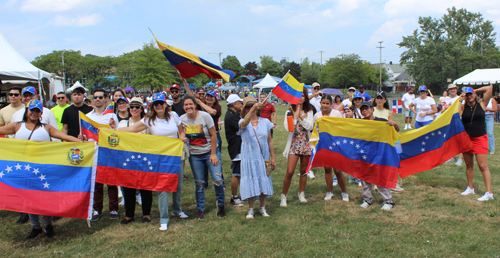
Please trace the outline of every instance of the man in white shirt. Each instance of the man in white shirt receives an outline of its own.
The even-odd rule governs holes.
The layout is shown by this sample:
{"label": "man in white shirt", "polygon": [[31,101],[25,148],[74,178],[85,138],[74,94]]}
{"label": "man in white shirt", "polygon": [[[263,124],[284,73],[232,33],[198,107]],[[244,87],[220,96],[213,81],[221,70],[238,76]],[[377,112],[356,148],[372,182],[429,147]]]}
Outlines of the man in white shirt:
{"label": "man in white shirt", "polygon": [[312,85],[311,90],[312,94],[310,95],[309,96],[309,101],[311,105],[313,105],[317,113],[321,111],[321,98],[323,94],[320,90],[320,84],[316,82],[315,81]]}
{"label": "man in white shirt", "polygon": [[[445,99],[444,100],[442,109],[441,113],[444,113],[454,102],[460,98],[458,94],[458,87],[454,84],[449,84],[447,89],[449,97]],[[455,165],[457,166],[461,166],[463,165],[462,154],[459,154],[456,161]],[[455,161],[453,157],[451,159],[446,162],[451,162]]]}
{"label": "man in white shirt", "polygon": [[342,103],[344,106],[345,107],[349,105],[352,105],[352,97],[354,93],[357,90],[353,87],[350,87],[348,90],[348,98],[344,99],[342,102]]}
{"label": "man in white shirt", "polygon": [[[54,127],[54,128],[58,128],[57,122],[54,115],[50,109],[44,107],[41,119],[41,123],[46,124],[48,124]],[[23,102],[27,103],[31,100],[39,100],[39,98],[35,88],[31,86],[28,86],[23,88],[22,92]],[[25,111],[25,109],[21,109],[17,111],[17,112],[13,114],[11,119],[11,123],[18,122],[22,122]],[[57,139],[57,141],[61,141],[59,140]]]}
{"label": "man in white shirt", "polygon": [[[113,119],[115,124],[116,128],[118,127],[118,118],[116,114],[115,113],[111,113],[103,114],[107,106],[107,94],[105,90],[99,89],[94,92],[94,100],[93,98],[94,109],[90,112],[86,114],[87,117],[98,123],[108,125],[111,119]],[[94,141],[91,139],[89,139],[89,141]]]}
{"label": "man in white shirt", "polygon": [[414,89],[410,87],[408,90],[408,92],[403,95],[402,99],[405,110],[405,125],[404,129],[412,129],[411,125],[412,121],[413,116],[414,118],[414,113],[409,109],[409,105],[412,103],[415,98],[415,96],[413,93]]}

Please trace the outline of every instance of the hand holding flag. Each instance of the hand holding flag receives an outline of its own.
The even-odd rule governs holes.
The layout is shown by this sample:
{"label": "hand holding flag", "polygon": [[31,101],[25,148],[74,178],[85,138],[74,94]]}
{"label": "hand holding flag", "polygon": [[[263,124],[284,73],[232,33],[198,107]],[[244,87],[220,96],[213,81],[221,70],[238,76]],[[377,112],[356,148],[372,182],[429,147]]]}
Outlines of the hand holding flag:
{"label": "hand holding flag", "polygon": [[299,82],[288,72],[271,92],[275,94],[279,98],[283,100],[292,104],[299,104],[303,93],[304,84]]}

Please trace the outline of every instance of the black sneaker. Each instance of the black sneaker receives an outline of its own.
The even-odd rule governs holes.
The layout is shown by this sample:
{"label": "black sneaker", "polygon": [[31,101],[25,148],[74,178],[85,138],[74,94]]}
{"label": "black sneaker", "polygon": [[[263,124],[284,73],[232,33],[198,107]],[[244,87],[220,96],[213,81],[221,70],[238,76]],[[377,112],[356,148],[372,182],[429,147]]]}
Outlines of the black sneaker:
{"label": "black sneaker", "polygon": [[239,207],[244,206],[242,200],[241,202],[241,198],[237,195],[236,196],[231,198],[230,203],[231,205]]}
{"label": "black sneaker", "polygon": [[126,224],[130,223],[134,221],[134,218],[128,220],[127,219],[123,219],[120,223],[122,224]]}
{"label": "black sneaker", "polygon": [[42,228],[38,229],[33,228],[31,232],[27,237],[27,239],[32,239],[36,238],[39,234],[43,233],[43,232]]}
{"label": "black sneaker", "polygon": [[203,220],[205,217],[204,211],[198,210],[197,217],[196,216],[197,220]]}
{"label": "black sneaker", "polygon": [[45,234],[47,238],[51,238],[55,235],[54,228],[52,224],[51,224],[46,227],[45,228]]}
{"label": "black sneaker", "polygon": [[217,217],[222,218],[226,215],[225,214],[224,206],[218,206]]}
{"label": "black sneaker", "polygon": [[115,219],[119,219],[119,217],[120,217],[118,212],[116,211],[111,211],[110,214],[110,219],[115,220]]}
{"label": "black sneaker", "polygon": [[19,218],[16,222],[16,224],[24,224],[28,222],[29,220],[29,215],[25,213],[20,213],[20,217]]}
{"label": "black sneaker", "polygon": [[102,213],[97,211],[94,211],[93,215],[92,216],[91,221],[98,221],[102,215]]}

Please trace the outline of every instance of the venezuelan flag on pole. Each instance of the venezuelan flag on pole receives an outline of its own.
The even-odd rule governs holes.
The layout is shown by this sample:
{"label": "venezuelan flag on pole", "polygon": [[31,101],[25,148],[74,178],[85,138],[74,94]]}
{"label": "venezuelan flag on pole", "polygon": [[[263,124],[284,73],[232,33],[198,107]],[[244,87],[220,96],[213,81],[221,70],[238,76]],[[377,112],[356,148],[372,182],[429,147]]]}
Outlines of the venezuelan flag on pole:
{"label": "venezuelan flag on pole", "polygon": [[396,151],[395,144],[401,136],[392,126],[388,126],[386,122],[357,119],[349,119],[333,117],[323,117],[316,122],[316,132],[311,137],[312,141],[316,138],[317,142],[311,142],[316,144],[310,164],[311,167],[332,167],[343,171],[355,177],[367,182],[383,187],[395,188],[397,182],[399,167],[399,157]]}
{"label": "venezuelan flag on pole", "polygon": [[402,134],[401,143],[403,152],[400,155],[400,174],[402,178],[410,175],[429,170],[442,164],[454,156],[469,151],[473,147],[472,143],[465,130],[458,112],[459,105],[459,101],[454,101],[456,102],[434,121],[430,124],[415,130],[410,131]]}
{"label": "venezuelan flag on pole", "polygon": [[302,96],[304,84],[299,82],[289,73],[287,73],[278,84],[272,91],[277,97],[283,100],[292,104],[298,104]]}
{"label": "venezuelan flag on pole", "polygon": [[206,74],[209,78],[222,79],[228,83],[235,75],[233,71],[222,69],[222,68],[203,59],[193,54],[181,49],[170,46],[158,41],[154,35],[153,35],[160,49],[173,67],[175,67],[180,73],[186,79],[202,73]]}
{"label": "venezuelan flag on pole", "polygon": [[155,191],[176,192],[178,180],[178,175],[180,168],[182,151],[184,145],[181,140],[175,138],[117,131],[104,129],[99,132],[99,155],[97,165],[97,177],[96,181],[103,184],[124,186],[130,188]]}
{"label": "venezuelan flag on pole", "polygon": [[81,129],[80,133],[85,136],[89,139],[92,139],[97,142],[99,141],[99,133],[98,128],[110,128],[110,126],[108,125],[98,123],[89,118],[83,113],[79,110],[80,120],[80,125]]}
{"label": "venezuelan flag on pole", "polygon": [[114,101],[112,104],[107,107],[103,113],[103,115],[111,113],[114,113]]}
{"label": "venezuelan flag on pole", "polygon": [[50,216],[67,217],[85,219],[90,219],[92,211],[96,166],[95,161],[97,153],[97,146],[93,143],[45,142],[3,138],[0,141],[0,190],[0,209],[26,213]]}

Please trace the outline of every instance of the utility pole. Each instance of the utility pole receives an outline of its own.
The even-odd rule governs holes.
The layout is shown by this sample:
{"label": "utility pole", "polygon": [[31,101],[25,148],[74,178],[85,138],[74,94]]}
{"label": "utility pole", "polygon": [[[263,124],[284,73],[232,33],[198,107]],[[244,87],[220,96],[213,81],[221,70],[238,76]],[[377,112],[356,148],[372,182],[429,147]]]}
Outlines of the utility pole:
{"label": "utility pole", "polygon": [[378,91],[381,91],[382,87],[382,72],[381,74],[382,67],[381,56],[381,52],[383,47],[382,46],[383,41],[379,41],[381,42],[377,42],[381,45],[378,47],[376,47],[380,49],[380,57],[379,66],[380,70],[379,68],[380,76],[379,87]]}
{"label": "utility pole", "polygon": [[217,53],[211,52],[208,54],[218,54],[219,56],[219,66],[221,66],[221,57],[223,53],[221,52]]}
{"label": "utility pole", "polygon": [[321,55],[320,60],[321,60],[320,63],[320,72],[322,69],[322,53],[326,51],[319,51],[320,53],[320,57]]}
{"label": "utility pole", "polygon": [[63,89],[66,90],[66,83],[65,72],[64,59],[64,55],[65,51],[62,52],[62,57],[63,73]]}

